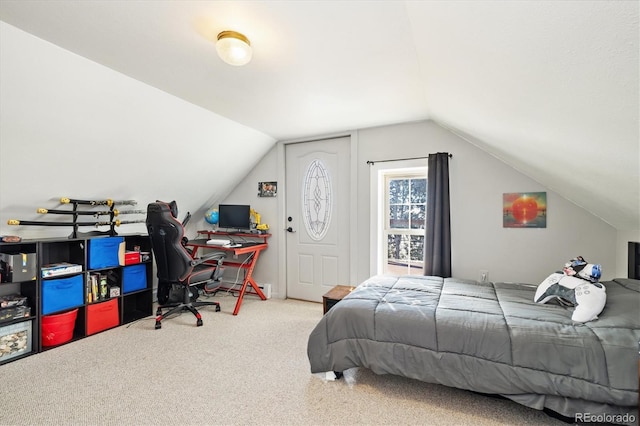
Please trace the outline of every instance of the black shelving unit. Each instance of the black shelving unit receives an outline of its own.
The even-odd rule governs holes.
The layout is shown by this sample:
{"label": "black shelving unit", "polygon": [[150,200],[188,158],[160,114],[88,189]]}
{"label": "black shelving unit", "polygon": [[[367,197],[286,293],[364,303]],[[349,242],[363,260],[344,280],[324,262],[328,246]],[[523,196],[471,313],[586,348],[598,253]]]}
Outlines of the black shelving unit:
{"label": "black shelving unit", "polygon": [[[40,348],[34,336],[39,335],[39,325],[37,313],[37,306],[39,302],[39,284],[37,278],[37,269],[33,268],[33,279],[26,279],[27,277],[19,277],[14,281],[12,276],[9,280],[4,269],[0,287],[0,296],[18,295],[26,297],[26,304],[30,308],[29,316],[1,321],[0,326],[0,339],[5,345],[6,349],[0,353],[0,364],[20,359],[38,352]],[[28,255],[33,259],[38,259],[38,244],[34,242],[21,242],[17,243],[0,243],[0,253],[11,256]],[[14,346],[10,349],[6,347],[9,339],[13,340],[10,345]],[[15,346],[17,341],[21,346]],[[22,346],[23,342],[28,344]]]}
{"label": "black shelving unit", "polygon": [[[55,315],[63,315],[77,309],[72,338],[61,343],[66,344],[117,326],[129,323],[153,315],[153,268],[150,241],[148,235],[121,235],[127,251],[136,250],[150,255],[141,257],[142,262],[125,265],[120,264],[91,269],[89,258],[89,247],[91,242],[108,236],[78,238],[34,240],[17,243],[0,243],[0,253],[12,254],[27,253],[35,256],[36,270],[34,279],[24,281],[0,283],[0,296],[16,294],[26,297],[31,310],[29,317],[0,322],[0,339],[4,331],[10,332],[15,328],[24,328],[29,329],[30,350],[25,350],[16,355],[0,356],[0,365],[46,350],[53,349],[61,345],[43,345],[42,324],[44,316],[48,321]],[[62,291],[73,283],[74,301],[71,306],[65,306],[59,310],[52,309],[50,302],[45,313],[43,309],[44,299],[56,295],[56,285],[59,282],[63,284],[59,287]],[[110,287],[117,287],[121,290],[118,295],[111,295],[109,290],[106,296],[93,300],[88,298],[91,274],[105,276]],[[41,271],[44,266],[63,262],[79,265],[82,270],[62,275],[43,277]],[[134,269],[137,273],[137,287],[126,293],[124,282]],[[81,300],[77,300],[78,282],[81,287],[82,295]],[[66,294],[62,293],[61,300],[67,300]]]}

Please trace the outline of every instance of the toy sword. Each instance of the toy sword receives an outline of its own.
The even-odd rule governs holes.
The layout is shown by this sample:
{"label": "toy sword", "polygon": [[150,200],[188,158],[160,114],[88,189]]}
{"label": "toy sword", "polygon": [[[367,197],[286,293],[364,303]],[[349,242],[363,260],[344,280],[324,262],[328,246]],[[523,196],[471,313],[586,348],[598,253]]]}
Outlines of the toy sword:
{"label": "toy sword", "polygon": [[13,219],[8,219],[8,225],[28,225],[51,226],[93,226],[97,227],[102,226],[118,226],[126,224],[140,223],[144,223],[146,220],[142,220],[122,221],[118,220],[110,222],[59,222],[37,221],[24,221]]}
{"label": "toy sword", "polygon": [[98,205],[104,205],[108,206],[119,205],[137,205],[137,201],[133,200],[121,200],[115,201],[111,199],[103,200],[88,200],[72,199],[63,197],[59,200],[63,204],[80,204],[97,206]]}
{"label": "toy sword", "polygon": [[40,208],[37,209],[37,213],[44,214],[59,214],[90,215],[94,216],[111,215],[117,216],[121,214],[140,214],[147,213],[143,210],[119,210],[115,209],[112,211],[77,211],[61,210]]}

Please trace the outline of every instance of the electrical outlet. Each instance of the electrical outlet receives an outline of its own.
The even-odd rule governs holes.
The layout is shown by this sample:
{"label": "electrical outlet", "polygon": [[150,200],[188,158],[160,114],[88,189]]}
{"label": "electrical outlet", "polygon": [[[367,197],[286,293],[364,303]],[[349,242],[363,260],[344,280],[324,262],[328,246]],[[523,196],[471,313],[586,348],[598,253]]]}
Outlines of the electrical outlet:
{"label": "electrical outlet", "polygon": [[480,270],[480,282],[488,282],[489,280],[489,271],[487,270]]}
{"label": "electrical outlet", "polygon": [[264,293],[268,300],[269,299],[271,298],[271,284],[264,284]]}
{"label": "electrical outlet", "polygon": [[269,299],[271,298],[271,284],[263,284],[265,285],[260,285],[258,286],[262,291],[268,300]]}

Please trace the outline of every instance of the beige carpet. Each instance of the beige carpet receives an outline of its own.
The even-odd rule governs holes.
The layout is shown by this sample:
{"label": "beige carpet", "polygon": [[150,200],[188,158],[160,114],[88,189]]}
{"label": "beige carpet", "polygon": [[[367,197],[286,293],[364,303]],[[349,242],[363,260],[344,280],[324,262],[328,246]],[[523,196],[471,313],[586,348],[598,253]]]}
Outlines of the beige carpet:
{"label": "beige carpet", "polygon": [[154,330],[154,318],[144,319],[130,325],[116,328],[0,367],[0,425],[229,425],[233,424],[282,425],[465,425],[560,425],[565,424],[536,411],[506,400],[495,399],[463,391],[388,375],[378,376],[365,369],[350,370],[344,380],[328,382],[310,374],[306,352],[307,336],[323,314],[321,304],[289,300],[260,300],[250,296],[245,299],[238,316],[231,315],[237,299],[221,295],[212,299],[222,303],[222,311],[217,313],[211,308],[201,309],[205,326],[195,328],[195,318],[189,313],[165,320],[161,330]]}

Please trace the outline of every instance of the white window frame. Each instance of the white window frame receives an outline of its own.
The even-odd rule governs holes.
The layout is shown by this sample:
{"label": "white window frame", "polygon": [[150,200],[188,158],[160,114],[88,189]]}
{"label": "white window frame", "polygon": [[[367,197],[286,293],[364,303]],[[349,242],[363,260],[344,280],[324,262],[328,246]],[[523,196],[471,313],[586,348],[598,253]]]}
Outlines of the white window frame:
{"label": "white window frame", "polygon": [[[427,173],[426,160],[422,161],[414,161],[416,160],[400,164],[396,164],[396,167],[384,168],[384,165],[374,165],[371,176],[371,223],[372,228],[371,274],[383,274],[387,273],[388,251],[387,237],[389,233],[396,234],[401,233],[405,233],[409,235],[424,235],[425,229],[389,229],[387,225],[389,224],[388,206],[387,177],[400,178],[404,177],[411,178],[427,178]],[[407,267],[407,274],[410,270],[409,265]]]}
{"label": "white window frame", "polygon": [[[388,262],[389,258],[388,253],[388,235],[395,235],[420,236],[424,237],[425,233],[425,229],[399,228],[392,228],[390,225],[390,194],[387,190],[390,180],[410,179],[427,179],[426,169],[422,168],[418,169],[412,168],[411,169],[395,170],[392,172],[383,173],[384,185],[384,203],[383,207],[384,211],[384,221],[382,224],[382,236],[381,240],[382,250],[382,260],[381,265],[383,273],[387,274],[391,273],[395,274],[400,267],[395,268],[397,271],[390,271]],[[409,258],[403,274],[415,274],[415,268],[411,268],[412,263]]]}

